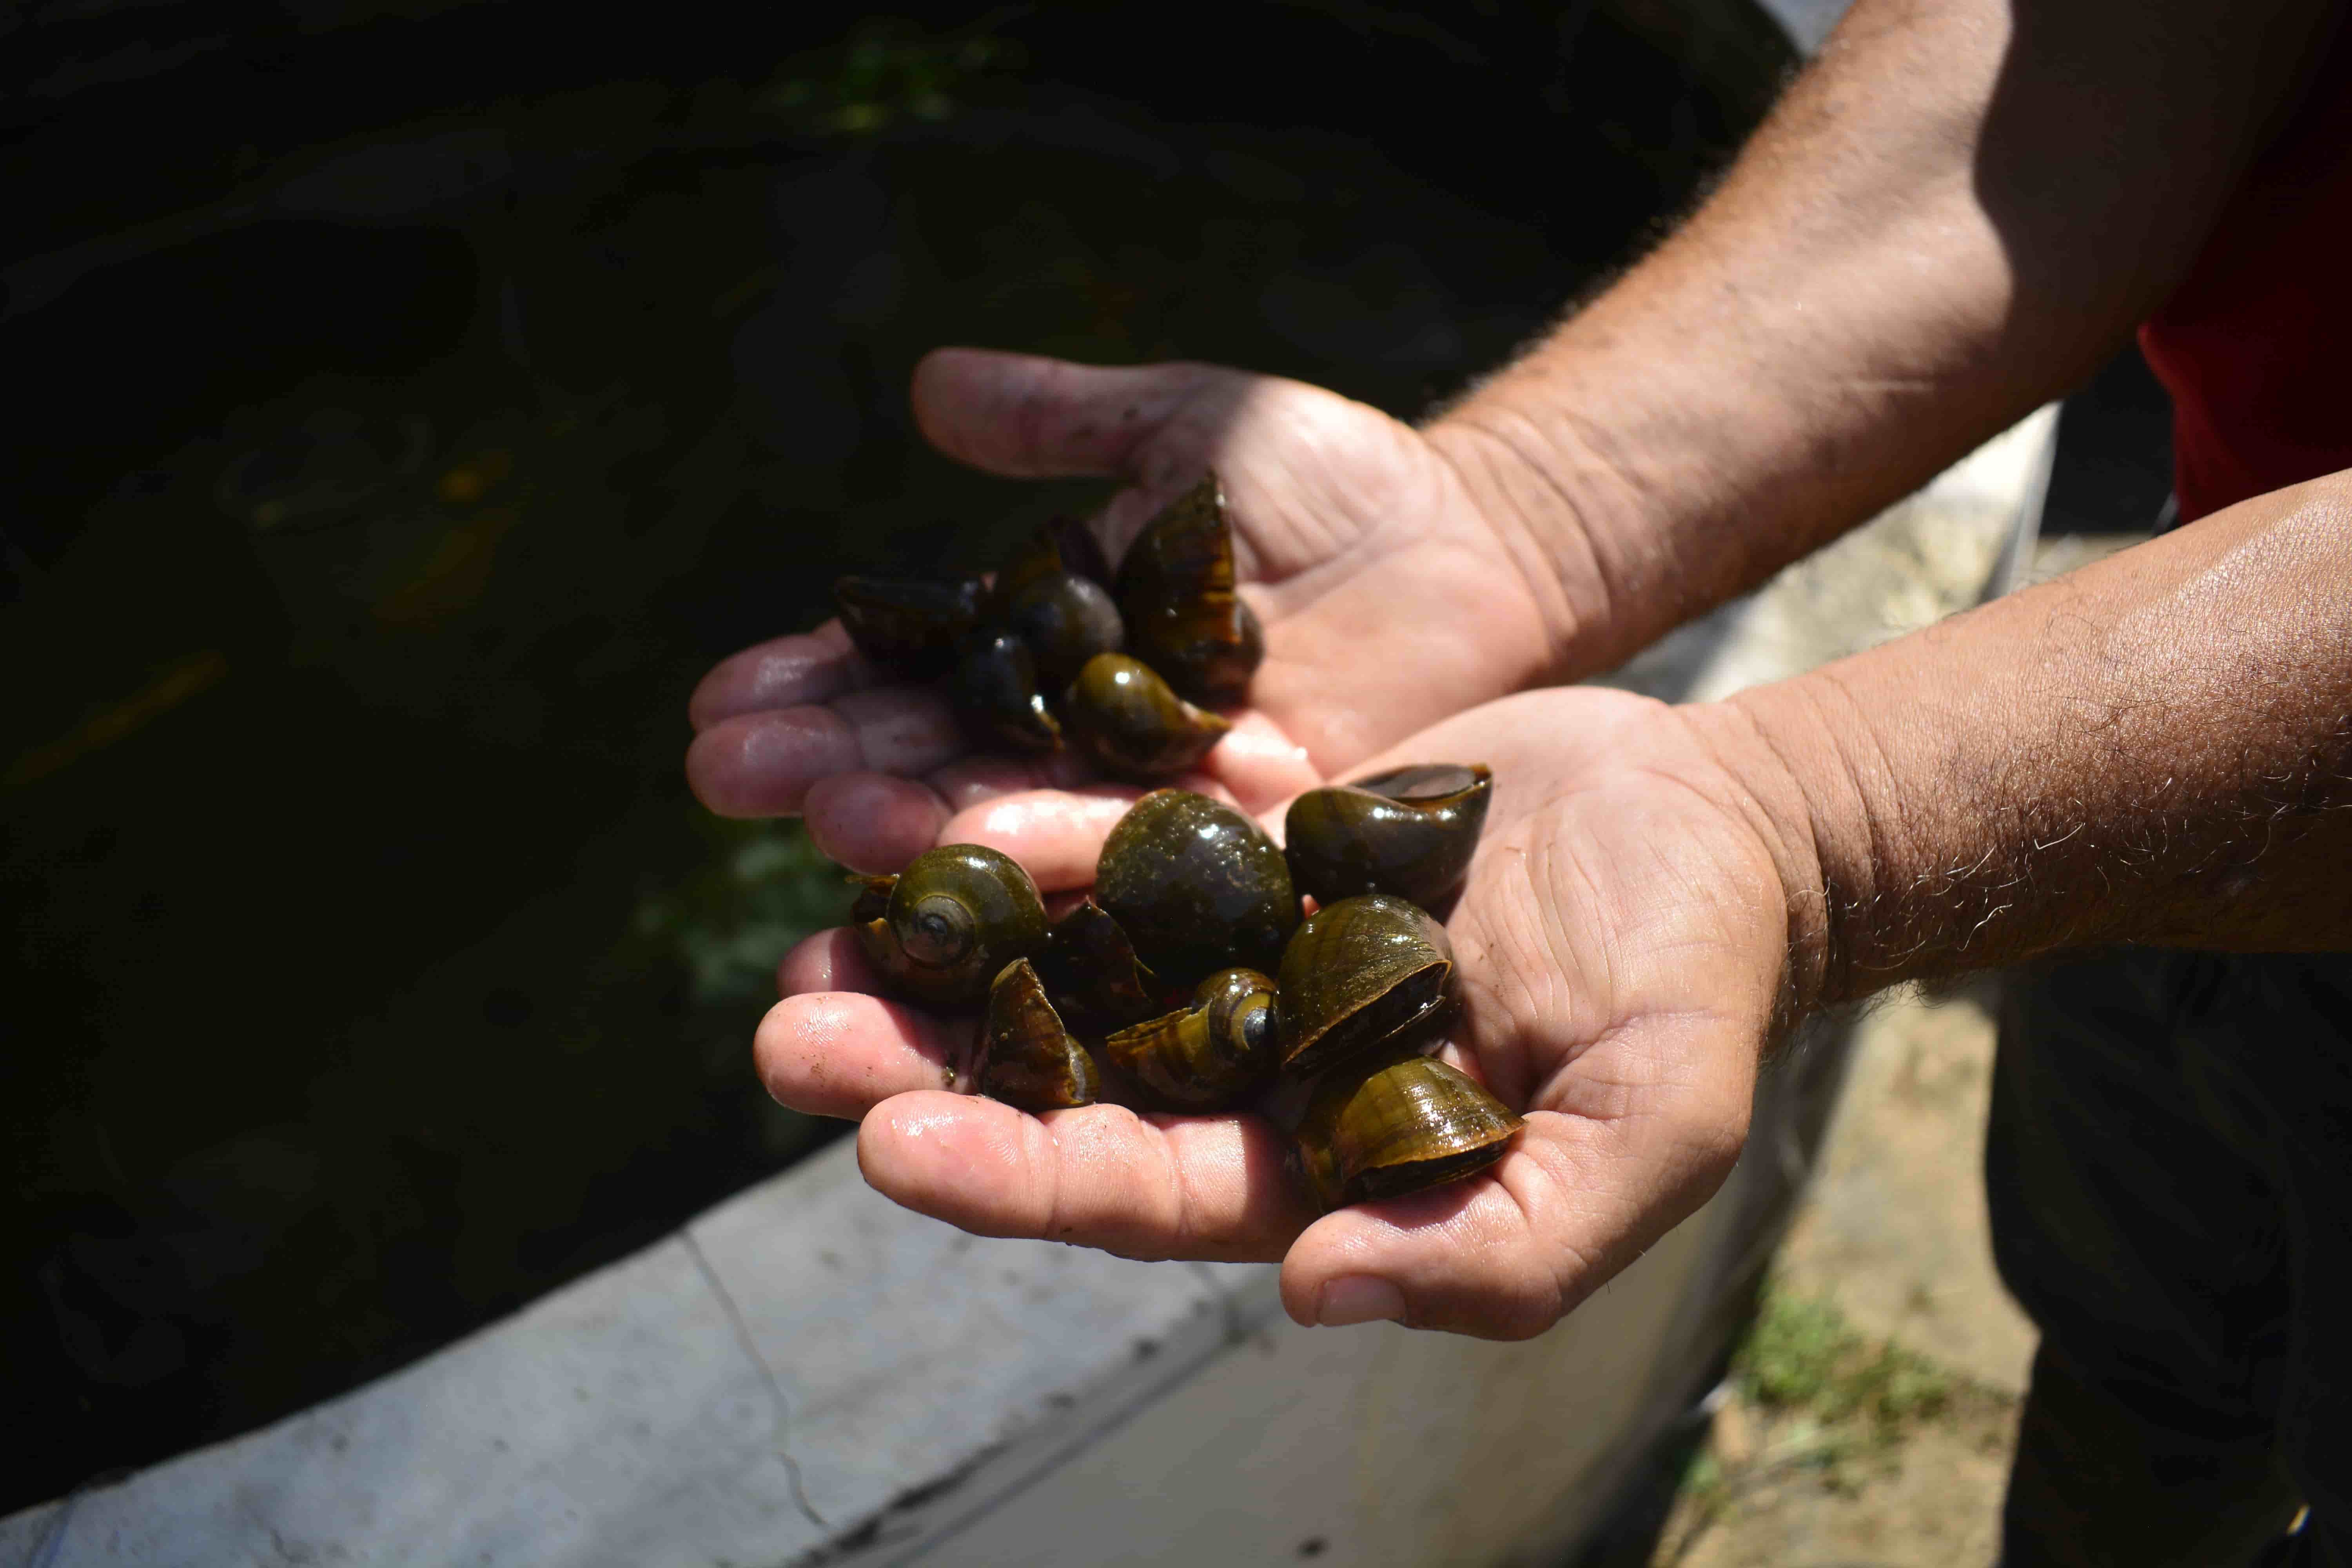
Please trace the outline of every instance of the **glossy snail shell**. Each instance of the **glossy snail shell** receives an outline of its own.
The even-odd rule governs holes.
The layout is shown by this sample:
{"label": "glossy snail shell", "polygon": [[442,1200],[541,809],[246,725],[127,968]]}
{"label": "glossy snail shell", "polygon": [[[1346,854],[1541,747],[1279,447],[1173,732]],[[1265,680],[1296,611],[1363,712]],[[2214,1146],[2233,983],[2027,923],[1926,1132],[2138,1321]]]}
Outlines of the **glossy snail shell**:
{"label": "glossy snail shell", "polygon": [[866,954],[893,994],[940,1006],[979,1002],[992,978],[1013,958],[1028,956],[1042,945],[1047,931],[1044,909],[1034,882],[1018,864],[997,850],[976,845],[952,845],[924,851],[899,876],[867,878],[850,916]]}
{"label": "glossy snail shell", "polygon": [[1257,971],[1234,967],[1211,975],[1196,989],[1190,1007],[1114,1033],[1101,1046],[1110,1063],[1169,1102],[1192,1110],[1228,1107],[1271,1079],[1276,1069],[1275,982]]}
{"label": "glossy snail shell", "polygon": [[1377,1053],[1343,1065],[1324,1077],[1310,1099],[1297,1132],[1301,1168],[1323,1208],[1392,1197],[1465,1177],[1500,1159],[1524,1121],[1474,1080],[1440,1059],[1407,1053]]}
{"label": "glossy snail shell", "polygon": [[1444,927],[1425,911],[1402,899],[1376,894],[1343,900],[1318,910],[1286,944],[1278,971],[1282,1067],[1287,1074],[1305,1076],[1388,1041],[1406,1039],[1420,1025],[1438,1018],[1448,1001],[1453,967],[1452,950]]}
{"label": "glossy snail shell", "polygon": [[1076,574],[1062,572],[1036,578],[1010,597],[1001,613],[1002,625],[1017,635],[1034,654],[1041,682],[1056,689],[1068,683],[1095,656],[1117,652],[1124,643],[1124,623],[1109,593],[1098,584]]}
{"label": "glossy snail shell", "polygon": [[1085,1034],[1103,1033],[1146,1020],[1160,1011],[1159,979],[1138,958],[1133,945],[1116,919],[1089,899],[1074,907],[1052,925],[1036,964],[1050,998],[1070,1025]]}
{"label": "glossy snail shell", "polygon": [[1407,767],[1358,782],[1308,791],[1295,799],[1285,816],[1286,852],[1297,889],[1325,904],[1368,893],[1388,893],[1434,909],[1458,889],[1467,871],[1492,798],[1493,774],[1485,764],[1427,764]]}
{"label": "glossy snail shell", "polygon": [[1073,741],[1108,772],[1120,775],[1149,778],[1180,773],[1198,763],[1231,729],[1228,721],[1183,700],[1145,663],[1124,655],[1106,651],[1088,660],[1064,698],[1063,708]]}
{"label": "glossy snail shell", "polygon": [[847,575],[835,580],[832,594],[843,627],[862,656],[882,668],[918,679],[945,674],[954,665],[958,646],[980,623],[986,589],[978,578],[939,581]]}
{"label": "glossy snail shell", "polygon": [[1282,853],[1254,820],[1231,806],[1192,792],[1163,788],[1142,796],[1113,826],[1100,853],[1094,897],[1122,926],[1142,960],[1171,985],[1192,985],[1216,970],[1240,964],[1271,973],[1298,923],[1299,907]]}
{"label": "glossy snail shell", "polygon": [[1126,616],[1129,649],[1158,671],[1180,695],[1198,703],[1225,707],[1243,701],[1252,674],[1264,656],[1264,637],[1256,616],[1236,593],[1234,546],[1221,488],[1213,472],[1169,505],[1143,529],[1121,563],[1117,587],[1119,608]]}
{"label": "glossy snail shell", "polygon": [[1088,1051],[1066,1031],[1031,963],[1025,957],[1007,964],[990,984],[976,1076],[981,1092],[1023,1110],[1034,1112],[1094,1103],[1099,1095],[1100,1073]]}
{"label": "glossy snail shell", "polygon": [[1016,634],[999,628],[985,628],[969,635],[961,645],[949,685],[954,703],[970,722],[993,738],[1025,751],[1053,751],[1061,745],[1061,727],[1048,707],[1040,689],[1036,667],[1028,647]]}

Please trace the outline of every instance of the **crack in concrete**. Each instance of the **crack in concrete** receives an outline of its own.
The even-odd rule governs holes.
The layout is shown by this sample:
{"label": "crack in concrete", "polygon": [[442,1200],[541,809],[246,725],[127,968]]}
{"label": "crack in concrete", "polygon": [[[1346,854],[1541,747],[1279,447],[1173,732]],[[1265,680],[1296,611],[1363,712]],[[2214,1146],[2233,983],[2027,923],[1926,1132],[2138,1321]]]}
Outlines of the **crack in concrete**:
{"label": "crack in concrete", "polygon": [[806,1518],[818,1528],[829,1532],[834,1529],[814,1506],[805,1493],[801,1471],[785,1437],[790,1430],[790,1404],[776,1375],[760,1352],[744,1315],[689,1229],[681,1229],[677,1234],[722,1308],[740,1350],[759,1372],[773,1404],[775,1425],[775,1452],[785,1468],[793,1500]]}

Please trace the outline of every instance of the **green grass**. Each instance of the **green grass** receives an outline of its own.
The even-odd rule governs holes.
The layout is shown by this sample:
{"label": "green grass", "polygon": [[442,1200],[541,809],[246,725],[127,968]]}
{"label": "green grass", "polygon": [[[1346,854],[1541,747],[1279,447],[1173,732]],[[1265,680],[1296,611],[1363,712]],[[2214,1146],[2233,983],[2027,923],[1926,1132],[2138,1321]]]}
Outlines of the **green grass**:
{"label": "green grass", "polygon": [[1874,1342],[1853,1328],[1832,1301],[1798,1298],[1777,1289],[1768,1289],[1748,1338],[1735,1357],[1734,1374],[1740,1391],[1755,1404],[1779,1412],[1806,1412],[1828,1426],[1863,1419],[1887,1437],[1907,1421],[1940,1415],[1949,1402],[1953,1386],[1950,1375],[1922,1356],[1886,1342]]}

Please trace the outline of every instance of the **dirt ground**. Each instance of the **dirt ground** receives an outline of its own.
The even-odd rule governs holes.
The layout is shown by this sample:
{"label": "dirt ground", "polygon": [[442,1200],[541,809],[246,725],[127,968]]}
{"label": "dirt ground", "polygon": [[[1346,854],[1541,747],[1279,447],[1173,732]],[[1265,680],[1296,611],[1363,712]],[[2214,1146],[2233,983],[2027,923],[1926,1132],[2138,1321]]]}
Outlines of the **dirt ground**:
{"label": "dirt ground", "polygon": [[1774,1282],[1652,1561],[1654,1568],[1978,1568],[1994,1559],[2000,1502],[2033,1332],[1994,1276],[1978,1171],[1994,1034],[1985,996],[1966,994],[1931,1001],[1908,993],[1884,1001],[1862,1025],[1852,1075],[1811,1194],[1781,1253]]}

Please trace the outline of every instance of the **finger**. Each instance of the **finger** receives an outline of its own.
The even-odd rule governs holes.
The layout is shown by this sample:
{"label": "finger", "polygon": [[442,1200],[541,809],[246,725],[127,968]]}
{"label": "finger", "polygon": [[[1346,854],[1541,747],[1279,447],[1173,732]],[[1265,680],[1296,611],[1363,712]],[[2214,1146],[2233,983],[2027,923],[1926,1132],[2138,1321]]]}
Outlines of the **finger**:
{"label": "finger", "polygon": [[951,814],[936,791],[923,782],[869,772],[856,772],[819,780],[808,787],[801,807],[812,841],[823,854],[848,868],[873,876],[899,871],[917,855],[940,842],[940,831]]}
{"label": "finger", "polygon": [[1141,451],[1177,413],[1207,394],[1231,395],[1257,378],[1218,367],[1184,363],[1100,368],[1036,356],[953,347],[932,352],[919,363],[912,378],[911,401],[917,423],[931,444],[950,457],[987,471],[1015,477],[1117,476],[1134,478]]}
{"label": "finger", "polygon": [[1140,1115],[1119,1106],[1096,1105],[1035,1118],[989,1099],[919,1091],[877,1105],[860,1126],[857,1157],[868,1183],[900,1205],[985,1236],[1043,1237],[1144,1258],[1267,1259],[1279,1256],[1312,1213],[1285,1168],[1284,1138],[1262,1118]]}
{"label": "finger", "polygon": [[844,692],[878,683],[879,674],[856,653],[837,621],[828,621],[813,633],[780,637],[743,650],[719,662],[699,681],[688,705],[690,722],[697,732],[736,714],[825,702]]}
{"label": "finger", "polygon": [[787,996],[768,1012],[754,1035],[754,1062],[764,1087],[778,1102],[803,1113],[855,1120],[884,1101],[913,1090],[938,1090],[956,1086],[971,1027],[868,994],[845,992],[817,992]]}
{"label": "finger", "polygon": [[1035,790],[1009,795],[956,813],[940,831],[939,843],[975,843],[998,849],[1020,862],[1045,892],[1087,887],[1093,882],[1104,839],[1142,791],[1135,786],[1096,784],[1074,791]]}
{"label": "finger", "polygon": [[1046,789],[1072,790],[1096,781],[1094,773],[1076,750],[1067,746],[1042,755],[1012,756],[996,753],[977,753],[960,758],[931,773],[927,780],[953,811],[959,812],[1011,794]]}
{"label": "finger", "polygon": [[697,734],[688,752],[687,771],[690,787],[706,806],[722,816],[750,817],[796,814],[814,781],[859,770],[916,774],[936,769],[965,749],[964,737],[943,697],[926,689],[893,686],[846,692],[828,706],[804,706],[732,715]]}
{"label": "finger", "polygon": [[1229,792],[1234,802],[1251,813],[1260,813],[1323,782],[1306,748],[1297,743],[1266,715],[1251,710],[1234,717],[1233,728],[1204,758],[1202,766]]}
{"label": "finger", "polygon": [[779,998],[824,992],[878,992],[879,981],[851,929],[834,926],[798,942],[779,964],[776,978]]}

